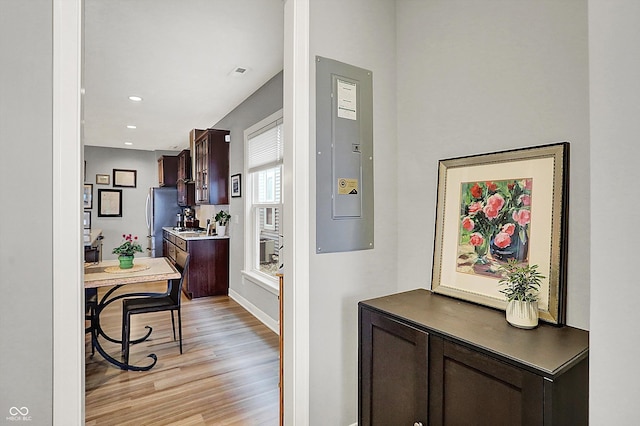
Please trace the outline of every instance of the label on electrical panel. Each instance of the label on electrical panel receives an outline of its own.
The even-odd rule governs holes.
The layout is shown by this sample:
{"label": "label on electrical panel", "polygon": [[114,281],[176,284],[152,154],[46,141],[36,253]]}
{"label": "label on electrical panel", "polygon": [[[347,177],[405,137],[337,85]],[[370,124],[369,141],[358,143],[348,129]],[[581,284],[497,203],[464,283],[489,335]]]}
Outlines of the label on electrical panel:
{"label": "label on electrical panel", "polygon": [[354,195],[358,194],[358,179],[338,178],[338,195]]}
{"label": "label on electrical panel", "polygon": [[337,117],[356,121],[357,118],[357,84],[338,79],[337,82]]}

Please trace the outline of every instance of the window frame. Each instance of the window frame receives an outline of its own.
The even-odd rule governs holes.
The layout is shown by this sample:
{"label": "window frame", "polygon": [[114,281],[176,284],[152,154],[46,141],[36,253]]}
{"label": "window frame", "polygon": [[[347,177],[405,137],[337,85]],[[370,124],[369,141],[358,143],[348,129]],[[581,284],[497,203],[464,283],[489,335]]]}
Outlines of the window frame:
{"label": "window frame", "polygon": [[265,209],[264,214],[264,228],[268,230],[275,230],[275,208],[273,207],[261,207]]}
{"label": "window frame", "polygon": [[[249,140],[262,132],[270,130],[275,126],[282,125],[283,115],[283,110],[279,110],[244,131],[244,171],[246,178],[245,193],[245,210],[244,230],[245,244],[243,270],[243,275],[250,277],[252,281],[257,281],[274,289],[278,290],[278,277],[260,271],[260,225],[259,208],[272,209],[273,215],[273,223],[269,229],[265,223],[264,229],[275,231],[275,209],[279,209],[280,213],[279,220],[279,240],[275,242],[280,247],[282,236],[282,214],[284,206],[282,178],[283,178],[283,163],[281,159],[275,163],[259,166],[253,169],[249,169]],[[272,184],[273,193],[270,201],[262,202],[257,202],[256,192],[257,188],[255,173],[265,170],[269,170],[276,167],[280,168],[279,192],[280,198],[279,202],[275,202],[276,190],[276,180],[274,175]]]}

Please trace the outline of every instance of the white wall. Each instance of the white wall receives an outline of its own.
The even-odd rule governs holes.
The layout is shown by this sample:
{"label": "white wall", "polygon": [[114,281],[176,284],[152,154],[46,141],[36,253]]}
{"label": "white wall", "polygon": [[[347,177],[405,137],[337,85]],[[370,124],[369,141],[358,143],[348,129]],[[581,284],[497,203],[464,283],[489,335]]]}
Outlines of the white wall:
{"label": "white wall", "polygon": [[449,158],[570,140],[571,146],[567,323],[586,330],[589,325],[589,269],[590,227],[588,69],[586,1],[580,0],[557,1],[553,0],[520,1],[496,0],[476,2],[457,0],[397,0],[398,137],[398,187],[398,289],[430,288],[433,250],[438,160]]}
{"label": "white wall", "polygon": [[[396,262],[396,195],[397,189],[395,101],[395,28],[394,23],[395,3],[387,0],[355,0],[347,2],[339,0],[314,0],[310,2],[311,108],[311,174],[310,178],[311,224],[309,303],[310,338],[310,425],[344,425],[354,423],[357,417],[357,301],[395,292],[397,271]],[[315,70],[314,59],[316,55],[340,61],[373,71],[373,115],[375,234],[375,249],[341,253],[315,254],[315,123]]]}
{"label": "white wall", "polygon": [[[84,156],[87,167],[85,183],[93,184],[93,208],[85,211],[91,211],[92,227],[102,229],[104,238],[102,258],[105,260],[110,259],[116,259],[118,255],[112,254],[112,249],[121,244],[123,234],[131,234],[138,237],[144,251],[138,256],[149,256],[146,250],[147,244],[147,228],[145,214],[146,198],[150,187],[158,187],[158,171],[157,158],[162,155],[177,155],[179,152],[161,151],[156,152],[130,149],[107,148],[92,146],[84,146]],[[115,189],[122,190],[122,217],[98,217],[98,189]],[[117,169],[136,170],[137,183],[135,188],[127,188],[113,187],[113,168]],[[95,185],[96,174],[105,174],[110,175],[110,185]]]}
{"label": "white wall", "polygon": [[589,235],[591,240],[590,270],[591,274],[590,359],[590,423],[596,425],[634,425],[638,423],[638,402],[640,398],[640,369],[638,365],[638,324],[640,317],[637,303],[640,298],[640,287],[638,283],[636,223],[640,206],[634,187],[640,180],[638,136],[640,132],[640,57],[637,53],[640,49],[640,3],[635,0],[589,0],[589,36],[591,119],[591,226]]}

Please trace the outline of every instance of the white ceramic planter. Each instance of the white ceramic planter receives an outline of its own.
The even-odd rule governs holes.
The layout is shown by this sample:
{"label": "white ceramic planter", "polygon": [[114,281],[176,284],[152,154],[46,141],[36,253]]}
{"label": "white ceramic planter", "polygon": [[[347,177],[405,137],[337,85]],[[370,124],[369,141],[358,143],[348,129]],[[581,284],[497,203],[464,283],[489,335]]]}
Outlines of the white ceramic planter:
{"label": "white ceramic planter", "polygon": [[519,328],[530,329],[537,327],[538,323],[538,302],[527,302],[514,300],[509,302],[508,303],[506,309],[506,320],[512,325]]}
{"label": "white ceramic planter", "polygon": [[216,227],[216,231],[217,235],[222,236],[224,236],[226,232],[226,225],[219,225],[219,223]]}

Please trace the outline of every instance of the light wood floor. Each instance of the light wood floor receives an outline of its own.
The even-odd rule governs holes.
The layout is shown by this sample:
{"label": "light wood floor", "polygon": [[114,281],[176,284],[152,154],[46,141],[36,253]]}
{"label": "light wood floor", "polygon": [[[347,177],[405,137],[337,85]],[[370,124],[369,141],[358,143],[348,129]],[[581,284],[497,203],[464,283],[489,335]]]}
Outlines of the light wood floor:
{"label": "light wood floor", "polygon": [[[147,341],[131,346],[130,363],[145,365],[152,359],[146,357],[150,352],[158,356],[157,366],[146,372],[123,371],[108,363],[97,352],[92,358],[89,334],[85,340],[86,359],[85,402],[86,425],[278,425],[279,414],[278,367],[278,336],[227,296],[191,299],[183,298],[182,308],[183,332],[183,354],[180,356],[178,340],[173,341],[170,312],[162,312],[132,316],[132,339],[143,335],[145,325],[153,326],[153,333]],[[101,316],[102,326],[109,335],[119,339],[121,326],[121,303],[115,302],[106,309]],[[135,286],[138,291],[164,291],[166,283]],[[109,354],[120,360],[120,346],[106,341],[103,345]],[[100,290],[101,296],[107,290]]]}

